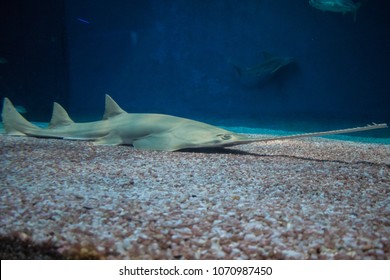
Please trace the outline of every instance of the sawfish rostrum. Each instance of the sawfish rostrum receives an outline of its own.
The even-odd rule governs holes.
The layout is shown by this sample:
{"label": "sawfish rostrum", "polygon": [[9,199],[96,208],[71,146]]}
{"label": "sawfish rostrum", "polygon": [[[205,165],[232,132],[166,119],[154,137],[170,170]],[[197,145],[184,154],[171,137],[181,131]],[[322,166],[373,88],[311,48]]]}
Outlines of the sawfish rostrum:
{"label": "sawfish rostrum", "polygon": [[8,98],[4,98],[2,117],[5,130],[8,135],[52,138],[78,140],[88,140],[101,145],[132,145],[137,149],[150,150],[173,151],[192,148],[226,147],[251,143],[275,140],[282,140],[305,137],[318,136],[368,130],[387,127],[387,124],[376,124],[363,127],[348,129],[267,138],[252,138],[243,134],[238,134],[212,125],[184,118],[160,114],[130,114],[124,111],[110,96],[106,95],[105,110],[102,120],[93,122],[75,123],[69,116],[63,107],[57,103],[54,103],[52,118],[47,128],[41,128],[27,121],[15,108]]}

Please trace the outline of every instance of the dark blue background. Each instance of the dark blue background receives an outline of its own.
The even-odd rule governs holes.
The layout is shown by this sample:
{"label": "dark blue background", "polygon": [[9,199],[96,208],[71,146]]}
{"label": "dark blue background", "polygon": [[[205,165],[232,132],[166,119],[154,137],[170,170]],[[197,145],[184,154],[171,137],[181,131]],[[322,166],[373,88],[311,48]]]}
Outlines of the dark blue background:
{"label": "dark blue background", "polygon": [[[355,119],[379,122],[389,120],[390,30],[387,26],[389,11],[387,1],[366,1],[359,11],[355,23],[352,15],[320,11],[310,6],[307,1],[273,0],[197,0],[153,0],[131,1],[119,0],[81,1],[68,1],[68,13],[70,68],[71,107],[74,112],[102,110],[105,92],[111,94],[123,107],[132,112],[157,112],[206,119],[257,119],[282,118]],[[252,66],[261,62],[263,50],[279,55],[293,56],[296,60],[295,64],[287,66],[275,75],[256,82],[241,81],[227,61],[231,60],[244,67]],[[87,20],[89,24],[80,20]]]}
{"label": "dark blue background", "polygon": [[[157,112],[193,118],[218,124],[228,122],[239,125],[285,128],[312,121],[338,128],[355,122],[362,125],[371,122],[390,122],[389,98],[390,74],[390,30],[388,26],[389,0],[366,0],[358,12],[356,23],[352,15],[320,11],[310,6],[307,0],[122,0],[41,0],[37,2],[21,0],[1,4],[0,31],[0,55],[7,57],[9,63],[0,65],[0,83],[1,95],[8,96],[16,104],[25,106],[28,110],[26,117],[32,120],[49,121],[52,101],[57,101],[64,105],[77,121],[80,117],[96,119],[103,114],[104,94],[108,93],[128,112]],[[240,79],[228,61],[232,61],[243,67],[250,67],[262,62],[262,50],[278,55],[294,57],[296,62],[282,69],[271,77],[265,77],[257,81],[252,79]],[[284,127],[278,125],[289,123]]]}

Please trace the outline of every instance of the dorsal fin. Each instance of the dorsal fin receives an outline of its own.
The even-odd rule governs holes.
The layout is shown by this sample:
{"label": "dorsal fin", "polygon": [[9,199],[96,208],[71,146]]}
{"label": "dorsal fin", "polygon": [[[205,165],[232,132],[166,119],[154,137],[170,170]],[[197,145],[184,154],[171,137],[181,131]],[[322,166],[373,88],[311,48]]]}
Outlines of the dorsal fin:
{"label": "dorsal fin", "polygon": [[66,126],[74,123],[70,118],[68,114],[64,108],[59,104],[55,102],[54,101],[53,108],[53,112],[51,120],[49,124],[48,128],[56,128],[62,126]]}
{"label": "dorsal fin", "polygon": [[116,116],[121,114],[126,113],[108,94],[106,94],[105,101],[105,111],[103,116],[103,120],[105,120]]}
{"label": "dorsal fin", "polygon": [[264,51],[262,52],[264,60],[270,59],[274,57],[275,56],[270,53],[266,51]]}

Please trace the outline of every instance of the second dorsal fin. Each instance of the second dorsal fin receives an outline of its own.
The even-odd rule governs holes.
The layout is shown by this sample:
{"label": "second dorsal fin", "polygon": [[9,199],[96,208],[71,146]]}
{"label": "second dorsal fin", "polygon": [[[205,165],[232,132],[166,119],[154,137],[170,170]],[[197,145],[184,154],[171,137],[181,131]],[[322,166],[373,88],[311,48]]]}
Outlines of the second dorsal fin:
{"label": "second dorsal fin", "polygon": [[108,94],[106,94],[105,101],[105,111],[103,116],[103,120],[105,120],[116,116],[121,114],[126,113]]}
{"label": "second dorsal fin", "polygon": [[66,126],[74,123],[69,116],[65,109],[59,104],[55,102],[54,101],[53,107],[53,111],[51,120],[49,124],[48,128],[55,128],[63,126]]}

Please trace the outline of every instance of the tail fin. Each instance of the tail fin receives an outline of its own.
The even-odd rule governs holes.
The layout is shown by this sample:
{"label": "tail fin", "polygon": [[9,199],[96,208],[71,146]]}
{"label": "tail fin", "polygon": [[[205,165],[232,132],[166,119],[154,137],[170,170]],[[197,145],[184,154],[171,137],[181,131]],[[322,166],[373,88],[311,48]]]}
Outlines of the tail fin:
{"label": "tail fin", "polygon": [[5,130],[7,134],[14,135],[24,136],[28,134],[30,132],[28,131],[39,129],[39,128],[28,121],[17,111],[11,101],[7,98],[4,99],[2,114],[2,118]]}

